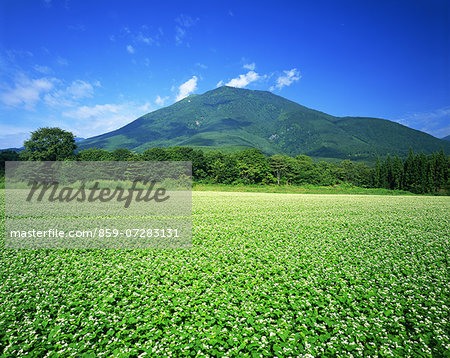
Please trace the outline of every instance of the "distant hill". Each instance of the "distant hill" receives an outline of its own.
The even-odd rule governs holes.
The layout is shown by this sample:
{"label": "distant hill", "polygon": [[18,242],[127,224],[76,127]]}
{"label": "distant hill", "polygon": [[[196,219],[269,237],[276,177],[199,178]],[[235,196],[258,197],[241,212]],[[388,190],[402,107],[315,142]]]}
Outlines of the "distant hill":
{"label": "distant hill", "polygon": [[17,152],[17,153],[22,151],[23,149],[24,151],[24,147],[17,148],[13,147],[14,148],[10,148],[0,149],[0,152],[8,151]]}
{"label": "distant hill", "polygon": [[449,141],[450,141],[450,135],[447,136],[443,138],[442,139],[442,140]]}
{"label": "distant hill", "polygon": [[[26,148],[22,146],[23,147],[17,148],[10,148],[0,149],[0,152],[5,151],[9,151],[20,152]],[[84,140],[85,140],[85,138],[79,137],[75,137],[75,142],[78,143]]]}
{"label": "distant hill", "polygon": [[384,119],[358,117],[337,117],[314,110],[268,92],[234,88],[225,86],[207,92],[201,95],[192,95],[172,105],[147,114],[117,130],[87,139],[79,143],[79,149],[96,147],[111,150],[121,147],[140,152],[152,147],[183,146],[190,146],[203,149],[216,149],[228,151],[252,147],[261,149],[265,154],[285,154],[293,156],[303,154],[319,159],[331,160],[342,159],[373,161],[378,156],[392,155],[407,156],[410,146],[417,152],[433,153],[443,147],[446,153],[450,153],[450,143],[436,138],[430,135]]}

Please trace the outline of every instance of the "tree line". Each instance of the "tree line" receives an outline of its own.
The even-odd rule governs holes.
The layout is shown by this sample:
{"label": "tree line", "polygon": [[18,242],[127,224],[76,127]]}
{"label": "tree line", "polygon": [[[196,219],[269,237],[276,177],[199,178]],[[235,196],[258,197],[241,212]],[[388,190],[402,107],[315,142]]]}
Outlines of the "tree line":
{"label": "tree line", "polygon": [[68,160],[91,161],[188,161],[192,162],[193,179],[198,182],[228,184],[259,184],[300,185],[309,184],[321,186],[330,186],[346,183],[363,188],[381,188],[410,191],[414,193],[433,193],[450,188],[450,157],[445,155],[443,151],[429,155],[414,153],[412,148],[405,160],[396,156],[392,158],[388,156],[383,160],[378,157],[374,167],[370,167],[365,164],[344,160],[339,163],[315,162],[310,157],[303,155],[292,157],[285,155],[265,156],[259,149],[247,149],[232,153],[225,153],[218,151],[204,151],[188,147],[150,148],[141,153],[137,153],[121,148],[110,151],[92,148],[75,153],[76,145],[72,134],[57,128],[44,128],[32,133],[31,139],[24,144],[25,150],[19,153],[4,151],[0,153],[0,161],[3,165],[5,160]]}

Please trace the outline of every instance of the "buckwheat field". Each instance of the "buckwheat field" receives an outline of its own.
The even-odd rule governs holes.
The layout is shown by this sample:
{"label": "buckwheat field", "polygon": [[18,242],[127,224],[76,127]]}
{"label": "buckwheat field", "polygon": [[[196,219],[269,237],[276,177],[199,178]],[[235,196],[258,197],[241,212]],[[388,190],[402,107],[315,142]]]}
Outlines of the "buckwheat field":
{"label": "buckwheat field", "polygon": [[[246,193],[193,192],[193,249],[177,250],[20,250],[0,249],[0,352],[3,357],[66,357],[172,357],[439,357],[450,356],[450,282],[449,277],[450,201],[449,197],[313,195]],[[1,197],[2,242],[4,237],[3,191]]]}

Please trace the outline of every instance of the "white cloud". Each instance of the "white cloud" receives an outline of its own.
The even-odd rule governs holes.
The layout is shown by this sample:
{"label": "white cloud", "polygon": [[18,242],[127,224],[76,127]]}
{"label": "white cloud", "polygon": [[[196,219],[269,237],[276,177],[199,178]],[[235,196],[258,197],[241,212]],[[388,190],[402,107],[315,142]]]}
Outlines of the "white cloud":
{"label": "white cloud", "polygon": [[[86,97],[92,97],[94,91],[93,87],[90,83],[80,80],[75,80],[77,81],[73,81],[71,85],[66,89],[67,94],[73,98],[74,99],[80,99]],[[95,85],[99,86],[99,82],[98,81]]]}
{"label": "white cloud", "polygon": [[120,105],[108,104],[103,105],[96,105],[92,107],[86,106],[82,106],[74,110],[63,112],[63,116],[66,117],[80,120],[98,116],[106,113],[110,114],[111,113],[116,113],[122,108]]}
{"label": "white cloud", "polygon": [[188,15],[182,14],[180,14],[175,20],[179,25],[183,27],[188,28],[194,25],[198,20],[199,19],[194,19]]}
{"label": "white cloud", "polygon": [[76,102],[84,98],[91,98],[94,93],[94,87],[101,87],[100,82],[97,81],[93,84],[80,80],[76,80],[71,83],[67,88],[48,93],[44,96],[44,100],[46,104],[52,107],[61,106],[72,106],[76,105]]}
{"label": "white cloud", "polygon": [[102,87],[99,81],[91,83],[81,80],[76,80],[66,86],[60,79],[46,77],[31,79],[21,73],[12,85],[7,90],[0,94],[0,102],[10,107],[22,107],[27,110],[33,110],[38,103],[43,103],[52,108],[59,107],[72,107],[78,104],[81,99],[94,97],[94,87]]}
{"label": "white cloud", "polygon": [[196,65],[197,66],[203,69],[207,69],[209,67],[204,64],[197,62]]}
{"label": "white cloud", "polygon": [[27,132],[22,132],[13,134],[9,134],[1,133],[0,136],[1,149],[12,148],[19,148],[23,146],[24,141],[30,138],[30,134],[31,130]]}
{"label": "white cloud", "polygon": [[223,86],[223,80],[220,80],[216,85],[216,87],[220,87]]}
{"label": "white cloud", "polygon": [[199,19],[198,18],[194,19],[188,15],[182,14],[175,19],[175,21],[178,25],[175,28],[175,41],[177,45],[181,45],[187,33],[187,29],[195,25],[196,23]]}
{"label": "white cloud", "polygon": [[19,147],[23,146],[23,142],[30,137],[30,134],[33,129],[26,127],[15,126],[0,123],[0,141],[2,149],[15,147]]}
{"label": "white cloud", "polygon": [[143,33],[141,32],[139,32],[136,38],[137,41],[144,43],[148,45],[149,45],[153,44],[155,40],[152,38],[148,36],[143,35]]}
{"label": "white cloud", "polygon": [[176,97],[176,101],[179,101],[195,91],[197,88],[197,83],[198,79],[195,75],[193,77],[181,85],[180,85],[178,89],[178,93]]}
{"label": "white cloud", "polygon": [[57,65],[62,66],[68,66],[68,60],[59,56],[58,56],[56,60]]}
{"label": "white cloud", "polygon": [[253,61],[253,63],[245,64],[243,66],[244,69],[248,69],[249,70],[254,71],[256,67],[256,65]]}
{"label": "white cloud", "polygon": [[77,121],[71,124],[78,136],[87,137],[107,132],[118,128],[130,122],[138,117],[140,115],[136,111],[132,111],[124,105],[108,104],[103,105],[87,106],[82,106],[74,110],[68,111],[62,113],[63,117],[72,119]]}
{"label": "white cloud", "polygon": [[426,112],[408,113],[395,121],[404,125],[430,134],[438,138],[441,138],[450,134],[450,107],[445,107]]}
{"label": "white cloud", "polygon": [[129,53],[135,53],[137,48],[142,44],[148,45],[149,46],[154,45],[159,46],[162,34],[162,30],[158,27],[158,31],[150,35],[148,26],[142,25],[139,31],[135,31],[127,27],[121,28],[119,34],[113,34],[109,36],[110,41],[114,42],[122,40],[128,44],[126,48]]}
{"label": "white cloud", "polygon": [[36,71],[41,73],[47,75],[53,72],[52,71],[48,66],[34,65],[34,67],[33,67]]}
{"label": "white cloud", "polygon": [[258,80],[265,78],[267,76],[261,76],[257,73],[254,71],[250,71],[246,74],[242,74],[238,77],[231,80],[227,83],[225,84],[228,86],[240,88],[244,88],[245,87],[249,84]]}
{"label": "white cloud", "polygon": [[162,97],[159,95],[158,95],[155,100],[155,103],[159,106],[164,106],[165,102],[170,98],[168,96]]}
{"label": "white cloud", "polygon": [[5,52],[9,60],[14,63],[17,58],[27,58],[32,57],[35,55],[33,53],[29,51],[17,50],[6,50]]}
{"label": "white cloud", "polygon": [[138,105],[132,102],[127,102],[119,104],[98,104],[94,106],[81,106],[75,109],[63,112],[62,116],[69,119],[74,133],[81,137],[89,137],[111,131],[119,128],[142,116],[143,112],[147,112],[151,108],[151,104],[148,102],[142,105]]}
{"label": "white cloud", "polygon": [[283,71],[285,75],[280,75],[277,79],[276,85],[271,87],[270,90],[272,91],[276,89],[276,88],[280,90],[284,87],[286,86],[290,86],[293,82],[300,80],[301,76],[299,72],[295,67],[294,69],[288,70]]}
{"label": "white cloud", "polygon": [[36,103],[40,101],[41,95],[53,90],[55,79],[42,78],[36,79],[28,79],[25,75],[21,74],[14,85],[14,88],[11,88],[7,91],[0,94],[0,100],[8,106],[17,107],[24,106],[27,110],[33,109]]}
{"label": "white cloud", "polygon": [[186,30],[178,26],[176,26],[175,31],[175,40],[177,45],[178,45],[182,44],[183,38],[184,38],[186,34]]}
{"label": "white cloud", "polygon": [[152,108],[152,106],[150,102],[145,102],[145,104],[141,106],[137,107],[139,111],[145,112],[149,112]]}

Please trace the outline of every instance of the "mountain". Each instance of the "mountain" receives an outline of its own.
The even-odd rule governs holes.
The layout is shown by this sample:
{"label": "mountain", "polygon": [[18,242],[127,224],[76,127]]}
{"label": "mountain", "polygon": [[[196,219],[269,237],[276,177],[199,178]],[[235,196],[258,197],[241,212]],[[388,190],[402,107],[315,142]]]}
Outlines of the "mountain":
{"label": "mountain", "polygon": [[22,151],[23,149],[24,151],[24,147],[17,148],[15,147],[11,147],[13,148],[8,148],[0,149],[0,152],[9,151],[16,152],[18,153]]}
{"label": "mountain", "polygon": [[223,151],[229,151],[251,147],[258,148],[267,154],[286,154],[292,156],[303,154],[319,159],[333,160],[342,159],[373,161],[377,155],[383,156],[388,154],[406,156],[411,146],[417,152],[433,153],[443,147],[446,153],[450,153],[450,143],[436,138],[430,135],[384,119],[357,117],[337,117],[310,109],[269,92],[234,88],[225,86],[207,92],[201,95],[192,95],[172,105],[147,114],[117,130],[87,139],[79,143],[79,149],[100,148],[111,150],[121,147],[140,152],[152,147],[189,146],[204,149],[219,149]]}
{"label": "mountain", "polygon": [[[22,146],[23,147],[18,148],[14,147],[15,148],[8,148],[0,149],[0,152],[5,151],[9,151],[20,152],[24,150],[26,148]],[[85,140],[85,138],[77,137],[75,137],[75,142],[78,143],[84,140]]]}
{"label": "mountain", "polygon": [[450,135],[447,136],[442,138],[442,140],[449,141],[450,141]]}

